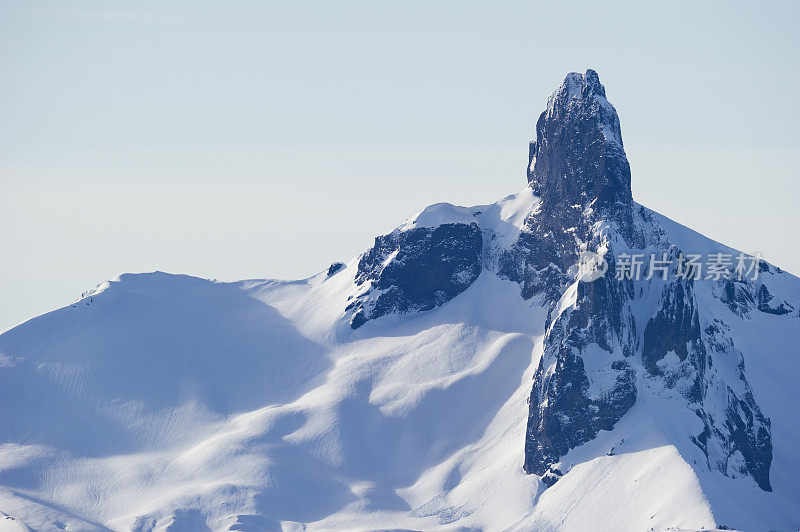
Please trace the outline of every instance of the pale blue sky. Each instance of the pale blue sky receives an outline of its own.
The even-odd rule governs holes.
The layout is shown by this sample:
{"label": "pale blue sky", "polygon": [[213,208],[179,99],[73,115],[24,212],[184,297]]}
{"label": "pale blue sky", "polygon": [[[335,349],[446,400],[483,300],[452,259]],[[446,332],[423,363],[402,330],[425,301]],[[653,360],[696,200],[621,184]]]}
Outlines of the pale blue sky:
{"label": "pale blue sky", "polygon": [[524,187],[528,142],[547,97],[569,71],[596,69],[619,113],[637,201],[744,252],[759,251],[779,266],[800,274],[798,239],[800,84],[800,3],[636,3],[476,2],[383,2],[1,1],[0,8],[0,330],[70,302],[95,284],[124,272],[160,270],[226,279],[253,277],[300,278],[355,255],[425,205],[440,201],[464,204],[488,203]]}

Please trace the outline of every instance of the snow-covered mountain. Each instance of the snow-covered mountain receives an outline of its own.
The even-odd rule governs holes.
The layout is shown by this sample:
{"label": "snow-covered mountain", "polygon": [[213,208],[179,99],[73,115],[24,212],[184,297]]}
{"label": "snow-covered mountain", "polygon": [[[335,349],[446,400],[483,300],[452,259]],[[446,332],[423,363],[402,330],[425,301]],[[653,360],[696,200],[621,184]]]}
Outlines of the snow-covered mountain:
{"label": "snow-covered mountain", "polygon": [[646,530],[715,528],[797,530],[800,525],[800,280],[770,264],[717,243],[634,202],[618,117],[594,71],[568,75],[538,120],[524,190],[494,203],[469,208],[437,203],[420,212],[352,260],[300,281],[253,280],[225,283],[166,273],[127,274],[98,286],[75,303],[22,324],[0,336],[0,530],[370,530],[379,529]]}

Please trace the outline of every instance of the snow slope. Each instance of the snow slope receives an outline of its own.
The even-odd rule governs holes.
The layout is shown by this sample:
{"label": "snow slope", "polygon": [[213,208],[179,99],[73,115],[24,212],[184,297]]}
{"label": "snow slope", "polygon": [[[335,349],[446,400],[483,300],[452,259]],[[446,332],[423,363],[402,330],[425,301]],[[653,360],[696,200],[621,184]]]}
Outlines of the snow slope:
{"label": "snow slope", "polygon": [[[509,308],[516,287],[487,273],[461,297],[435,311],[393,323],[369,324],[344,342],[330,340],[336,331],[320,329],[302,341],[295,323],[304,324],[306,313],[323,314],[330,292],[318,276],[302,283],[224,284],[157,273],[125,276],[92,298],[27,323],[2,337],[2,353],[15,353],[2,372],[3,404],[25,405],[3,429],[3,439],[27,442],[2,446],[2,483],[10,486],[0,505],[6,513],[41,530],[45,510],[53,515],[51,523],[101,523],[114,529],[189,527],[199,513],[211,528],[264,529],[283,521],[312,523],[310,529],[340,526],[429,528],[450,523],[496,529],[511,526],[526,515],[540,488],[538,480],[521,472],[525,405],[544,318],[541,310],[520,300]],[[302,376],[283,361],[304,357],[309,371]],[[124,313],[125,335],[101,318]],[[28,352],[14,348],[34,337],[40,340]],[[263,380],[281,384],[285,392],[277,395]],[[211,343],[205,334],[214,322],[212,337],[224,339]],[[329,364],[308,360],[315,351]],[[288,301],[306,300],[301,307]],[[261,355],[256,371],[252,362]],[[223,316],[237,318],[218,323]]]}
{"label": "snow slope", "polygon": [[[669,409],[655,409],[642,402],[614,430],[569,453],[570,472],[550,489],[522,471],[526,402],[538,360],[547,311],[541,301],[521,299],[518,286],[486,270],[463,294],[431,312],[380,318],[353,332],[341,319],[343,304],[353,289],[354,261],[328,279],[324,273],[303,281],[249,281],[222,283],[163,273],[124,275],[72,305],[32,320],[0,336],[0,390],[3,418],[0,457],[0,510],[36,530],[70,529],[159,530],[266,530],[303,522],[308,529],[450,528],[583,530],[602,516],[609,529],[713,527],[716,501],[724,513],[747,523],[719,493],[704,494],[696,474],[657,414]],[[796,358],[784,356],[793,336],[777,326],[773,338],[789,342],[748,364],[758,395],[773,414],[798,396],[770,384],[797,375]],[[796,471],[797,425],[775,414],[777,471]],[[529,211],[537,202],[512,196],[483,211],[507,228],[519,217],[513,205]],[[775,475],[776,488],[796,489],[796,480]]]}
{"label": "snow slope", "polygon": [[124,275],[99,285],[73,304],[28,321],[0,335],[0,530],[200,531],[205,530],[699,530],[724,525],[742,530],[797,530],[800,526],[800,360],[800,279],[762,262],[760,279],[754,283],[578,280],[575,253],[589,250],[611,259],[613,252],[738,253],[631,201],[629,173],[617,117],[595,72],[569,75],[540,118],[531,152],[528,187],[493,204],[468,207],[439,203],[419,212],[358,257],[302,281],[252,280],[225,283],[160,272]]}

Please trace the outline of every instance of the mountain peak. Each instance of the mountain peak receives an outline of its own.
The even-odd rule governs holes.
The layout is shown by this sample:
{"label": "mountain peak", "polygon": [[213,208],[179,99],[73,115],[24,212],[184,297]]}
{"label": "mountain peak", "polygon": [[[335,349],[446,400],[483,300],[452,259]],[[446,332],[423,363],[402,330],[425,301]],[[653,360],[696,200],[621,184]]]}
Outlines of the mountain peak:
{"label": "mountain peak", "polygon": [[546,110],[541,113],[536,126],[536,139],[530,143],[528,181],[543,201],[543,208],[556,212],[566,209],[574,210],[573,206],[580,205],[583,209],[592,208],[594,212],[610,214],[613,219],[632,204],[630,168],[623,147],[619,118],[614,107],[606,98],[606,92],[596,72],[590,69],[583,74],[571,72],[549,98]]}
{"label": "mountain peak", "polygon": [[571,98],[589,98],[596,95],[605,98],[606,96],[604,86],[600,83],[598,73],[590,68],[583,74],[575,72],[567,74],[564,81],[561,86],[556,92],[567,90]]}

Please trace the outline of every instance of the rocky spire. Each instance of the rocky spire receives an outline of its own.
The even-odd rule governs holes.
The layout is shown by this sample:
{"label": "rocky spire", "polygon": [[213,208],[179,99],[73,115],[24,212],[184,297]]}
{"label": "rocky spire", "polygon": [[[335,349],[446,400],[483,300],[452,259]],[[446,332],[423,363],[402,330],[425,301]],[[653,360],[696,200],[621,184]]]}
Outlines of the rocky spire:
{"label": "rocky spire", "polygon": [[528,173],[528,180],[537,195],[541,196],[543,209],[558,217],[561,225],[575,214],[586,212],[619,222],[623,234],[630,217],[631,197],[631,180],[630,167],[623,148],[619,119],[615,109],[607,100],[605,90],[595,70],[587,70],[585,74],[569,73],[561,85],[549,98],[547,108],[539,117],[536,128],[536,140],[530,143]]}
{"label": "rocky spire", "polygon": [[[525,254],[526,274],[521,277],[532,295],[541,290],[553,302],[539,366],[535,374],[529,405],[524,467],[527,472],[542,475],[545,484],[553,484],[562,473],[556,465],[569,450],[595,438],[601,430],[610,430],[637,401],[636,373],[631,363],[636,345],[636,326],[628,304],[633,290],[632,282],[606,275],[589,282],[576,280],[574,267],[581,251],[601,252],[613,273],[615,262],[609,234],[596,231],[596,221],[607,221],[629,244],[633,244],[633,214],[629,165],[623,149],[619,120],[614,107],[606,100],[604,88],[595,72],[589,69],[585,74],[571,73],[551,96],[537,123],[537,139],[531,143],[528,179],[535,193],[542,198],[541,209],[528,220],[525,233],[518,241],[518,251]],[[585,370],[587,366],[601,369],[606,381]],[[565,289],[574,282],[574,292]]]}

